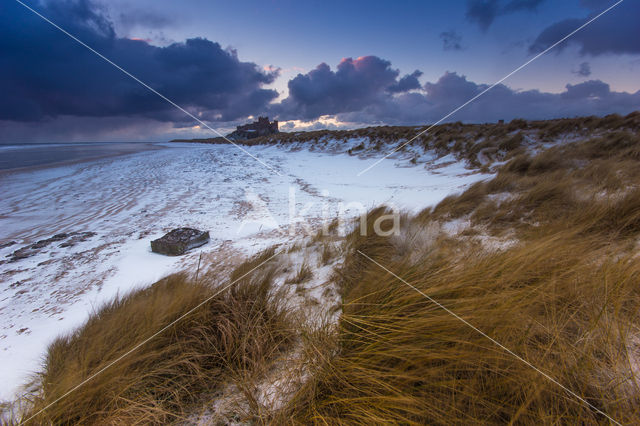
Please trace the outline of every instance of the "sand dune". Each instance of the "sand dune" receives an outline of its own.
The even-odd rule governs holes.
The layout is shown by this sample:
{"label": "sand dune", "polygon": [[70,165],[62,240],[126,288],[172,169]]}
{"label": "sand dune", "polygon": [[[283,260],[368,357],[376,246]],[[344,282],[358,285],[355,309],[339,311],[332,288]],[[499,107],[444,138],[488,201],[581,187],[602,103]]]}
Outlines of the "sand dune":
{"label": "sand dune", "polygon": [[[3,193],[0,203],[0,238],[4,244],[15,241],[13,245],[0,249],[0,325],[0,379],[4,385],[0,398],[9,398],[38,366],[47,343],[58,334],[81,324],[91,310],[116,294],[150,283],[172,271],[194,267],[200,252],[251,253],[269,244],[289,239],[290,194],[295,196],[295,215],[303,217],[303,222],[317,225],[327,210],[334,217],[343,203],[359,203],[368,208],[387,201],[401,208],[414,209],[432,204],[465,185],[485,177],[478,174],[468,175],[460,164],[431,171],[423,167],[397,167],[394,160],[385,161],[372,173],[362,177],[355,176],[367,163],[356,157],[273,147],[252,147],[251,152],[282,174],[276,174],[233,146],[220,145],[172,144],[168,148],[67,166],[11,174],[0,177]],[[150,253],[149,241],[178,226],[189,226],[210,231],[212,239],[208,245],[177,259]],[[7,256],[22,247],[57,234],[95,231],[95,235],[73,244],[55,242],[42,247],[33,256],[13,262]],[[304,224],[297,224],[296,233],[304,232]]]}

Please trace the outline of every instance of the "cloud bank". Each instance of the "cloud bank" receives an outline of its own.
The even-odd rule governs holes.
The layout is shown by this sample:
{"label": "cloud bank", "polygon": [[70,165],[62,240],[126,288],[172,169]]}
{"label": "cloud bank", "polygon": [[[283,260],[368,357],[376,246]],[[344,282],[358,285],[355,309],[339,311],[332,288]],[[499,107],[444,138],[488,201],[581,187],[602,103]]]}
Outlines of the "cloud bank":
{"label": "cloud bank", "polygon": [[[22,122],[38,122],[62,116],[93,117],[136,116],[162,121],[175,121],[192,120],[169,104],[15,2],[5,2],[0,25],[0,49],[3,63],[0,69],[0,91],[4,95],[0,106],[0,119]],[[245,117],[262,109],[277,96],[277,92],[262,88],[277,78],[277,72],[264,72],[255,63],[239,61],[235,51],[223,48],[217,43],[201,38],[195,38],[163,47],[156,47],[144,41],[117,37],[111,22],[88,0],[71,1],[63,0],[43,3],[38,8],[42,14],[169,98],[205,119],[227,121]]]}
{"label": "cloud bank", "polygon": [[[302,116],[307,120],[313,120],[325,115],[334,115],[342,122],[377,123],[408,125],[435,122],[486,89],[489,85],[476,83],[455,72],[447,72],[435,82],[428,82],[418,88],[414,82],[409,89],[397,92],[390,90],[397,83],[398,71],[393,71],[389,62],[376,57],[365,57],[357,60],[347,59],[342,61],[334,73],[325,63],[306,74],[300,74],[290,82],[290,96],[271,110],[281,119],[288,120]],[[448,121],[487,122],[516,118],[543,119],[583,115],[601,115],[611,113],[625,114],[640,108],[640,91],[635,93],[615,92],[610,89],[609,85],[599,80],[591,80],[575,85],[568,84],[562,93],[548,93],[535,90],[519,91],[500,84],[449,118]],[[410,76],[417,76],[419,71]]]}
{"label": "cloud bank", "polygon": [[375,56],[364,56],[356,59],[344,58],[337,66],[336,71],[332,71],[329,65],[322,63],[306,74],[299,74],[288,82],[289,96],[280,103],[272,108],[272,112],[286,120],[295,119],[314,119],[324,115],[330,115],[360,110],[365,108],[369,105],[381,102],[392,94],[401,93],[420,88],[418,78],[423,72],[417,71],[398,79],[400,72],[392,68],[390,62]]}

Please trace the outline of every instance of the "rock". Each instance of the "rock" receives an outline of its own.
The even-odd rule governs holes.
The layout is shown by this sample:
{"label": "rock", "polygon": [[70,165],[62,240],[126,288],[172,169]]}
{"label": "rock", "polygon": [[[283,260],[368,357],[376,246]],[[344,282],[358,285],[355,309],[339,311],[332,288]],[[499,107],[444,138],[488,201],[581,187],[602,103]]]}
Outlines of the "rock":
{"label": "rock", "polygon": [[62,248],[68,247],[72,247],[81,242],[83,242],[97,234],[94,232],[74,232],[76,233],[71,233],[66,241],[58,246]]}
{"label": "rock", "polygon": [[0,249],[3,249],[11,246],[17,244],[17,242],[15,241],[11,241],[4,243],[0,243]]}
{"label": "rock", "polygon": [[9,258],[9,262],[15,262],[32,256],[41,252],[45,248],[55,242],[65,241],[58,247],[71,247],[80,242],[83,242],[97,234],[93,232],[71,232],[69,233],[60,233],[46,239],[40,240],[30,245],[21,248],[6,256]]}
{"label": "rock", "polygon": [[210,237],[208,231],[201,231],[191,228],[177,228],[164,235],[164,236],[158,239],[151,241],[151,248],[153,252],[166,255],[175,256],[184,254],[188,250],[201,246],[207,243]]}

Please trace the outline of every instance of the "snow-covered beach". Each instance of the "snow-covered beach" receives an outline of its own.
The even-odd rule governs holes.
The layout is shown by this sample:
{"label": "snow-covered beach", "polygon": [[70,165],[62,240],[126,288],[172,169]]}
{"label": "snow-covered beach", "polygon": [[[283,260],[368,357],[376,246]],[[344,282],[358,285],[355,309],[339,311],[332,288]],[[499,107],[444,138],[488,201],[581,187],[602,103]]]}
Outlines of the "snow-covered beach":
{"label": "snow-covered beach", "polygon": [[[335,217],[340,210],[347,210],[346,216],[358,214],[357,205],[370,208],[386,202],[401,209],[416,210],[436,203],[441,199],[486,176],[465,170],[461,163],[444,164],[434,169],[409,164],[407,160],[387,159],[362,176],[356,175],[374,161],[340,153],[319,152],[308,147],[259,146],[245,148],[278,172],[271,170],[234,146],[172,143],[157,149],[74,164],[12,173],[0,176],[2,195],[0,199],[0,368],[0,399],[10,399],[31,374],[38,370],[48,343],[56,336],[82,324],[90,312],[114,296],[151,283],[171,272],[196,267],[200,253],[224,256],[249,254],[271,244],[286,241],[304,232],[308,223],[316,225],[325,217]],[[212,239],[208,244],[181,257],[165,257],[151,252],[148,243],[174,227],[189,226],[209,231]],[[21,248],[61,233],[71,233],[67,237],[45,244],[26,257],[12,260],[11,254]],[[299,221],[291,233],[289,228],[292,217]]]}

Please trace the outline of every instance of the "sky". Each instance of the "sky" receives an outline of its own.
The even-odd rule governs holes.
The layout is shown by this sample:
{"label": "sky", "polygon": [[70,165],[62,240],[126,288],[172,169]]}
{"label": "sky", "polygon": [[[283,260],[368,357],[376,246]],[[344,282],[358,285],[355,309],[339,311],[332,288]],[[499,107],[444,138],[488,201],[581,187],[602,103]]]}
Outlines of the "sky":
{"label": "sky", "polygon": [[[262,114],[279,120],[284,131],[381,125],[422,125],[438,121],[612,5],[612,0],[485,0],[433,1],[302,1],[278,0],[221,2],[208,0],[19,0],[215,130],[224,134]],[[175,138],[210,137],[216,134],[14,0],[2,0],[0,12],[0,143],[30,143],[80,141],[161,141]],[[516,118],[541,119],[587,115],[626,114],[640,108],[640,0],[624,0],[590,24],[450,116],[444,121],[491,122]]]}

